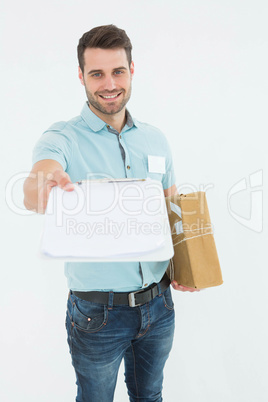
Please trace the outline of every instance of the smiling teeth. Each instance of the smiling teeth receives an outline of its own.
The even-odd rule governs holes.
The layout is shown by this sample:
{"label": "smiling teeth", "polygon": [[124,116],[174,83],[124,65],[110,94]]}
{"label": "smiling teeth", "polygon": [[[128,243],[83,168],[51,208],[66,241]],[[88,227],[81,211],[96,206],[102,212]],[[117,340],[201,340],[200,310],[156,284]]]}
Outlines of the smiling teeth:
{"label": "smiling teeth", "polygon": [[118,96],[118,94],[115,94],[117,95],[107,96],[102,95],[103,98],[107,99],[114,98]]}

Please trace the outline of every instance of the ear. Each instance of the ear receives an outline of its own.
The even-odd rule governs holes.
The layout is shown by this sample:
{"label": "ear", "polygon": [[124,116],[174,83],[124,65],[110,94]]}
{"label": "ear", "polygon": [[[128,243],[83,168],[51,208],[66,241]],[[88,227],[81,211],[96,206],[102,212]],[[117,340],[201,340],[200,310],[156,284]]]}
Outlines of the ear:
{"label": "ear", "polygon": [[131,78],[133,77],[134,73],[134,62],[132,61],[130,66]]}
{"label": "ear", "polygon": [[78,67],[78,76],[80,81],[83,86],[85,86],[84,82],[83,73],[80,67]]}

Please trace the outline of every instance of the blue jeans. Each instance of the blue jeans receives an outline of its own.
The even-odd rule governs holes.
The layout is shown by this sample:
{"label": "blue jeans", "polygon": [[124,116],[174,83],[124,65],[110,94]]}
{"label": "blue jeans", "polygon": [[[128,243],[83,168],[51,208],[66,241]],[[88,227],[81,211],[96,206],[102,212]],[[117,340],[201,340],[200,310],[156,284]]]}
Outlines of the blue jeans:
{"label": "blue jeans", "polygon": [[125,380],[130,401],[157,402],[162,401],[162,387],[164,366],[171,350],[174,332],[174,311],[170,288],[146,304],[135,307],[130,307],[126,305],[113,305],[113,292],[110,292],[109,305],[104,305],[82,300],[70,292],[67,305],[66,324],[69,348],[76,375],[77,393],[76,402],[112,402],[120,363],[124,357],[125,371]]}

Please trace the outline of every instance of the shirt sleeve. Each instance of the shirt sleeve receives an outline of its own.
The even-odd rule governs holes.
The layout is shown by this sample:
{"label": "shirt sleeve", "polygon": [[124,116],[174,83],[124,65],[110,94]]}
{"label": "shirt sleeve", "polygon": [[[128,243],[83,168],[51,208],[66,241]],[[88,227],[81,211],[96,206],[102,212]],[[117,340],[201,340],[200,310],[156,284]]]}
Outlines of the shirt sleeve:
{"label": "shirt sleeve", "polygon": [[71,162],[72,154],[72,142],[70,136],[64,132],[64,127],[67,123],[56,123],[46,131],[43,134],[34,147],[32,160],[33,164],[41,160],[47,159],[51,159],[55,160],[60,163],[64,170],[66,171]]}

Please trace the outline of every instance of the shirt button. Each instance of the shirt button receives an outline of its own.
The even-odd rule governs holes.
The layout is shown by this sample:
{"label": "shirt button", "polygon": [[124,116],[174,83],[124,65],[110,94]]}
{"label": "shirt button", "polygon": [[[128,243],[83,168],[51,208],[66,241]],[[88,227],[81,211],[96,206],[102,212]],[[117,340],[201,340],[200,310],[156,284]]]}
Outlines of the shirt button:
{"label": "shirt button", "polygon": [[144,287],[147,287],[148,286],[147,282],[145,285],[144,283]]}
{"label": "shirt button", "polygon": [[128,164],[127,167],[128,171],[130,168],[130,166]]}
{"label": "shirt button", "polygon": [[107,129],[109,129],[111,127],[108,125],[106,125]]}
{"label": "shirt button", "polygon": [[122,136],[120,135],[119,134],[119,138],[122,139]]}

